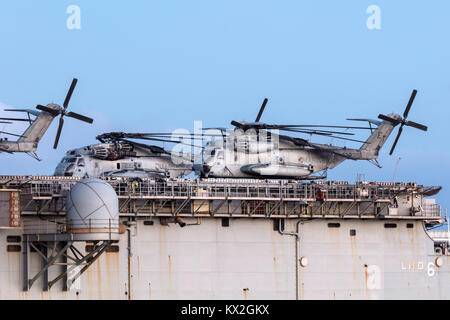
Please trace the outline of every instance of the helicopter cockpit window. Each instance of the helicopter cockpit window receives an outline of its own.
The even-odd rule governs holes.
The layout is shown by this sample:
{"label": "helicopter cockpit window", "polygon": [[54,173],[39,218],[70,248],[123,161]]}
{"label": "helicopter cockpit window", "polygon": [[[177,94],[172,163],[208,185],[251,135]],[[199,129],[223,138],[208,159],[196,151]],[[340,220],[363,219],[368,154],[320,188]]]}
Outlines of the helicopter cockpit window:
{"label": "helicopter cockpit window", "polygon": [[64,161],[64,162],[69,163],[75,163],[77,159],[78,158],[66,158]]}
{"label": "helicopter cockpit window", "polygon": [[85,160],[83,158],[79,158],[77,163],[79,167],[80,166],[85,166]]}

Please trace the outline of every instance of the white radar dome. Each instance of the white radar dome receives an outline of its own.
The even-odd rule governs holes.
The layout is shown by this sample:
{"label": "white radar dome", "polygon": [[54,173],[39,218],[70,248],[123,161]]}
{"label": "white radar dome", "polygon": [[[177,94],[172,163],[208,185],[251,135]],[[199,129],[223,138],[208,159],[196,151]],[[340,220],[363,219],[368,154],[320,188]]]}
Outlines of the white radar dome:
{"label": "white radar dome", "polygon": [[107,232],[117,233],[119,226],[119,220],[118,197],[112,186],[106,182],[95,178],[88,178],[76,183],[69,192],[66,199],[66,215],[68,232],[75,233],[102,233]]}

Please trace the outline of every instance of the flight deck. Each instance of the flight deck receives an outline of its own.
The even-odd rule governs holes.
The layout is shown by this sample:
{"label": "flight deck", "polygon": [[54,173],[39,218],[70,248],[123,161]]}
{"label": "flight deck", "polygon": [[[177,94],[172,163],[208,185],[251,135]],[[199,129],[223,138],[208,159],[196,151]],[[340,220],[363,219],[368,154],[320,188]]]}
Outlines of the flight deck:
{"label": "flight deck", "polygon": [[[218,179],[157,179],[101,178],[113,187],[119,197],[119,214],[123,217],[169,217],[178,216],[183,217],[307,218],[361,218],[437,220],[441,218],[441,208],[434,200],[425,198],[438,193],[442,187],[428,187],[413,183],[371,182],[360,182],[353,184],[343,181],[304,182],[292,180]],[[0,176],[0,190],[12,192],[20,204],[20,212],[21,216],[46,215],[64,216],[65,212],[65,197],[74,184],[83,179],[78,177],[36,176]]]}

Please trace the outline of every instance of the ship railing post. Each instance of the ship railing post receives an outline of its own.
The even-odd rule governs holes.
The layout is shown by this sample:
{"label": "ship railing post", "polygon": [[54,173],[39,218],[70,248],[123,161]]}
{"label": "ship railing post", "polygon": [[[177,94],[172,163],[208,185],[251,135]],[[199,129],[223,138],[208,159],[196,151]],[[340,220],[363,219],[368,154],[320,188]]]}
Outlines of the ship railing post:
{"label": "ship railing post", "polygon": [[450,244],[450,224],[449,224],[447,212],[447,208],[445,209],[446,213],[447,227],[447,238],[448,236],[447,245],[447,255],[448,253],[448,248]]}
{"label": "ship railing post", "polygon": [[23,291],[28,291],[29,289],[29,268],[30,267],[29,260],[29,242],[28,235],[23,235]]}

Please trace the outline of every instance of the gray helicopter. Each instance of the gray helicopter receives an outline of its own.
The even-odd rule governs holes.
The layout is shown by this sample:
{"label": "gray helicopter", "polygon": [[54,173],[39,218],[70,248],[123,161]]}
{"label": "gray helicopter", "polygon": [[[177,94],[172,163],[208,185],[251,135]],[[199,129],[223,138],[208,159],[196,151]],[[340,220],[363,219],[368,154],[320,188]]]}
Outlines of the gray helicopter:
{"label": "gray helicopter", "polygon": [[[36,153],[39,142],[55,118],[60,114],[59,124],[53,147],[55,149],[57,148],[64,122],[64,116],[74,118],[89,123],[93,123],[93,119],[74,112],[66,112],[71,97],[78,80],[74,78],[65,99],[62,107],[57,104],[51,103],[45,106],[41,105],[37,105],[36,107],[39,111],[28,109],[5,109],[5,111],[22,112],[26,112],[29,118],[0,118],[0,120],[29,122],[29,127],[20,135],[7,132],[2,132],[0,133],[18,137],[18,141],[11,141],[6,138],[0,139],[0,152],[14,153],[19,152],[25,153],[40,161]],[[30,115],[35,116],[35,118],[31,119]]]}
{"label": "gray helicopter", "polygon": [[91,177],[107,176],[141,178],[149,177],[154,178],[163,178],[167,177],[174,178],[188,174],[192,172],[192,156],[189,154],[181,154],[170,152],[159,146],[140,143],[129,139],[140,139],[163,142],[178,143],[183,142],[174,140],[168,138],[169,134],[112,132],[102,134],[96,137],[101,143],[80,148],[69,150],[57,166],[53,175],[60,176],[68,176]]}
{"label": "gray helicopter", "polygon": [[[268,100],[266,98],[262,105],[254,123],[232,121],[231,123],[236,129],[227,131],[223,128],[208,128],[222,131],[223,138],[208,142],[201,154],[197,156],[194,167],[196,173],[203,177],[226,178],[230,177],[249,178],[280,178],[314,180],[326,178],[326,172],[348,159],[355,160],[367,160],[380,168],[377,158],[380,150],[395,127],[401,125],[390,151],[392,155],[405,125],[427,131],[427,127],[412,121],[406,121],[407,116],[417,93],[414,89],[402,117],[394,113],[387,115],[380,114],[378,118],[384,121],[365,119],[346,119],[356,121],[363,121],[368,123],[369,127],[314,125],[273,125],[259,122]],[[289,135],[280,134],[279,131],[317,135],[363,143],[361,147],[357,149],[314,143],[307,140]],[[371,135],[364,141],[346,137],[354,134],[347,131],[330,131],[340,129],[371,130]]]}

